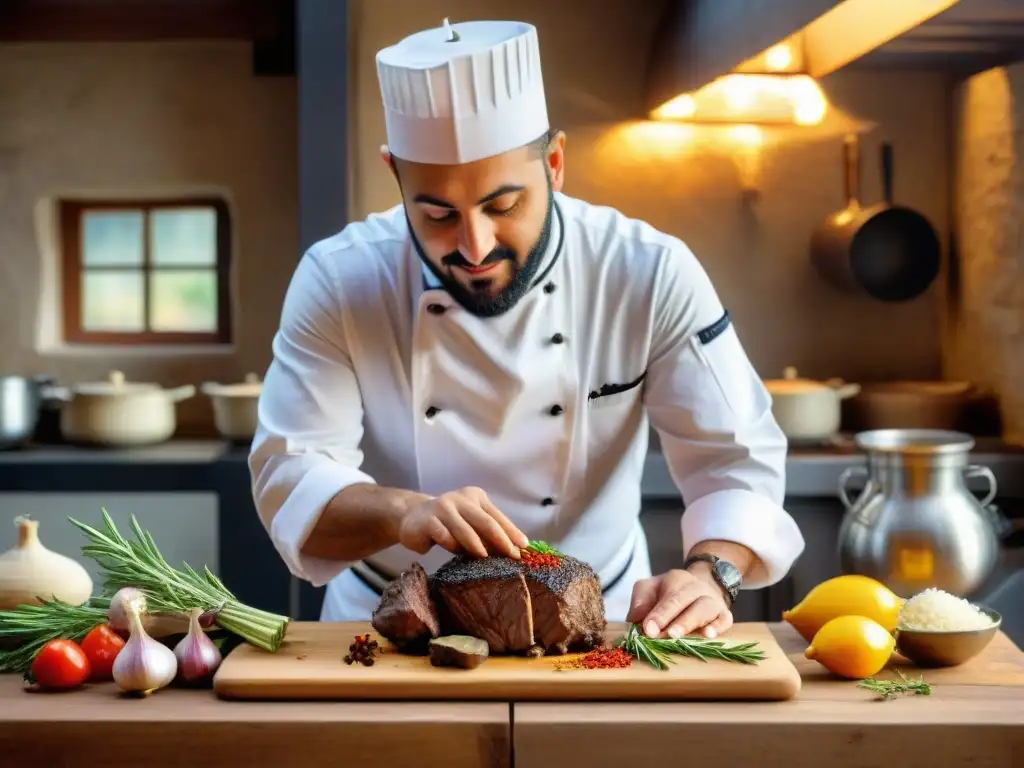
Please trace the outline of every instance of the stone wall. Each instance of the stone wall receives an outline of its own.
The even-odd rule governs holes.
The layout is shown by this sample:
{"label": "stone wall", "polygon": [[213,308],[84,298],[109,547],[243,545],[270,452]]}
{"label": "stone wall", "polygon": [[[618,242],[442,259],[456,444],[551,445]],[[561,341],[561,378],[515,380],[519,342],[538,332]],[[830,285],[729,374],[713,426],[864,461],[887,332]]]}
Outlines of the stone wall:
{"label": "stone wall", "polygon": [[954,214],[956,258],[949,282],[944,333],[944,372],[947,378],[976,381],[992,390],[1000,400],[1006,439],[1024,443],[1024,61],[1008,67],[992,69],[971,78],[958,87],[955,100],[954,152]]}

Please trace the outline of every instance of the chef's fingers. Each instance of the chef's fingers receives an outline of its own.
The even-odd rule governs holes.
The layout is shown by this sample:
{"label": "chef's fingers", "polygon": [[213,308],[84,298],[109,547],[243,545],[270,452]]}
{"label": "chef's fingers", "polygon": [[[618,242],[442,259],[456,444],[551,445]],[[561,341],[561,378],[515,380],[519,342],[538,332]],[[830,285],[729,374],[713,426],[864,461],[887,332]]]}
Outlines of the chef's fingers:
{"label": "chef's fingers", "polygon": [[654,578],[647,578],[636,582],[633,588],[630,605],[626,618],[627,622],[634,623],[639,622],[645,618],[657,602],[658,598],[658,580]]}
{"label": "chef's fingers", "polygon": [[446,530],[432,515],[422,515],[418,513],[405,518],[399,529],[399,542],[407,548],[420,554],[426,554],[434,545],[436,538],[433,533],[432,527],[434,523],[440,528]]}
{"label": "chef's fingers", "polygon": [[[459,543],[443,523],[436,517],[430,517],[428,525],[428,533],[431,545],[435,543],[447,551],[454,553],[458,553],[461,548]],[[424,554],[429,550],[424,549],[422,553]]]}
{"label": "chef's fingers", "polygon": [[[645,633],[650,637],[665,637],[664,632],[675,619],[697,601],[702,593],[702,586],[691,577],[686,581],[680,581],[672,578],[671,572],[664,577],[659,589],[659,600],[644,620],[643,626]],[[714,617],[714,613],[709,619]]]}
{"label": "chef's fingers", "polygon": [[512,543],[519,548],[526,548],[529,544],[529,540],[527,536],[488,499],[484,498],[481,503],[482,508],[499,524]]}
{"label": "chef's fingers", "polygon": [[513,543],[500,524],[482,506],[478,507],[467,506],[461,509],[463,518],[469,523],[487,544],[489,549],[495,549],[501,554],[517,560],[520,556],[520,550]]}
{"label": "chef's fingers", "polygon": [[733,617],[731,612],[727,609],[721,612],[717,618],[702,629],[701,633],[708,639],[712,639],[726,632],[733,625]]}
{"label": "chef's fingers", "polygon": [[666,633],[669,637],[678,638],[694,633],[710,624],[717,619],[721,611],[721,603],[705,594],[701,594],[697,599],[690,603],[670,624],[666,629]]}
{"label": "chef's fingers", "polygon": [[486,557],[488,553],[482,541],[471,525],[463,518],[458,509],[452,502],[440,504],[437,513],[437,517],[445,526],[454,538],[460,543],[467,553],[480,558]]}

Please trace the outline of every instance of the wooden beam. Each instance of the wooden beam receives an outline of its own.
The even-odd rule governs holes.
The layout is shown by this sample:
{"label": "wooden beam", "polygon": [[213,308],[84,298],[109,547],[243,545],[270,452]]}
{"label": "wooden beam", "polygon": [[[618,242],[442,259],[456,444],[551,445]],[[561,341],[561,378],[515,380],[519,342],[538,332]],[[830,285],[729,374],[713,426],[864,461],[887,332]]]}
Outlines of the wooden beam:
{"label": "wooden beam", "polygon": [[348,221],[349,181],[349,45],[348,0],[297,0],[298,31],[299,157],[300,253],[319,240],[340,231]]}
{"label": "wooden beam", "polygon": [[117,42],[216,39],[250,40],[275,38],[283,9],[295,0],[0,0],[0,42]]}

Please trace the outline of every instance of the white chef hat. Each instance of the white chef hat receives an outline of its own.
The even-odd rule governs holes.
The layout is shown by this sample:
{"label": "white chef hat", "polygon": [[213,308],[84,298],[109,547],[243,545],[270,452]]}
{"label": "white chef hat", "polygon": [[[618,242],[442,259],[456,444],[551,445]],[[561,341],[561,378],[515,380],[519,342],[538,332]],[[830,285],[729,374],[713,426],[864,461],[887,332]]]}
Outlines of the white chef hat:
{"label": "white chef hat", "polygon": [[377,69],[384,108],[388,143],[392,155],[405,160],[434,164],[468,163],[518,148],[542,136],[549,128],[536,29],[527,22],[481,21],[450,24],[446,18],[442,26],[416,33],[377,53]]}

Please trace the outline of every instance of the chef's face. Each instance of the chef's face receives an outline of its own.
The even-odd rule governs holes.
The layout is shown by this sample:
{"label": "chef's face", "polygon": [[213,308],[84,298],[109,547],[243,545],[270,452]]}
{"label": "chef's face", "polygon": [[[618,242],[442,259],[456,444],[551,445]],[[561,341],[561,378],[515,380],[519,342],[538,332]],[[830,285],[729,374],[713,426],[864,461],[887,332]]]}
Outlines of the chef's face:
{"label": "chef's face", "polygon": [[459,165],[433,165],[409,162],[392,157],[385,146],[381,152],[398,179],[414,244],[431,271],[464,308],[480,316],[496,316],[510,309],[529,289],[549,243],[553,210],[553,192],[562,189],[564,172],[564,134],[558,132],[522,148],[476,162]]}

